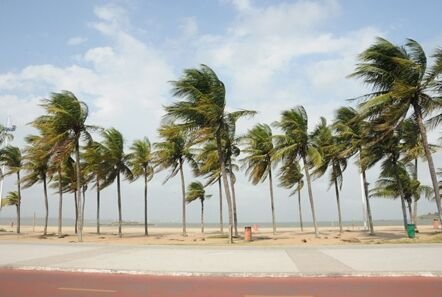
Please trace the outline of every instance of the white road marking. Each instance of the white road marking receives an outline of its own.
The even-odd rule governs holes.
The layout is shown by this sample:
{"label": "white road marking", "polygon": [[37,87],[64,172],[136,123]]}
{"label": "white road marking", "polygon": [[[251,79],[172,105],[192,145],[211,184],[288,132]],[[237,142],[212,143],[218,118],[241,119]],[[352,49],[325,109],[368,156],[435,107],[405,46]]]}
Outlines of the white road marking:
{"label": "white road marking", "polygon": [[97,289],[79,288],[58,288],[58,290],[71,291],[77,291],[88,292],[105,293],[114,293],[117,291],[113,290],[101,289]]}

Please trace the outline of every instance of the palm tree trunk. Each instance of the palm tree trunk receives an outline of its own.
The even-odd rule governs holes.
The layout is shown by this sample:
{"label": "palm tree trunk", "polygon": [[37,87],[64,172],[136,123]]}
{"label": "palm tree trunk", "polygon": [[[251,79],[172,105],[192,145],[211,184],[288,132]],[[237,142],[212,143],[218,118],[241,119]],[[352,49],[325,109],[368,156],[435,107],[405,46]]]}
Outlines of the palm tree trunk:
{"label": "palm tree trunk", "polygon": [[439,187],[438,183],[434,164],[431,152],[430,151],[427,136],[426,129],[423,123],[423,119],[421,110],[419,106],[416,102],[413,102],[413,105],[416,117],[416,121],[417,121],[422,139],[425,154],[428,164],[434,192],[435,196],[435,200],[437,208],[437,212],[439,220],[442,225],[442,219],[441,204],[439,191]]}
{"label": "palm tree trunk", "polygon": [[186,229],[186,208],[185,189],[185,183],[182,163],[184,162],[180,161],[180,166],[179,168],[181,180],[182,199],[182,234],[183,236],[187,236]]}
{"label": "palm tree trunk", "polygon": [[223,233],[223,206],[222,202],[223,196],[222,198],[222,193],[221,176],[218,180],[219,194],[219,200],[220,218],[220,232]]}
{"label": "palm tree trunk", "polygon": [[233,221],[234,231],[235,237],[238,237],[238,227],[237,216],[236,197],[235,186],[233,174],[232,169],[231,163],[229,166],[230,168],[229,176],[230,180],[230,184],[232,196],[233,217],[234,223]]}
{"label": "palm tree trunk", "polygon": [[44,190],[45,202],[45,220],[44,231],[44,235],[47,235],[48,219],[48,211],[49,213],[48,206],[48,200],[47,185],[46,176],[44,176],[43,181]]}
{"label": "palm tree trunk", "polygon": [[148,211],[147,200],[148,182],[148,177],[146,172],[147,170],[145,167],[144,182],[144,220],[145,236],[148,236]]}
{"label": "palm tree trunk", "polygon": [[306,159],[307,158],[303,157],[304,169],[305,172],[308,189],[309,198],[311,207],[312,216],[315,233],[315,237],[319,237],[319,234],[316,220],[316,216],[314,207],[313,192],[312,194],[311,181],[310,176]]}
{"label": "palm tree trunk", "polygon": [[301,189],[299,186],[298,191],[298,209],[299,213],[300,223],[301,232],[303,232],[303,221],[302,216],[301,199]]}
{"label": "palm tree trunk", "polygon": [[[364,193],[365,198],[367,215],[369,227],[369,235],[375,235],[374,230],[372,216],[369,198],[368,191],[368,183],[367,181],[365,169],[362,168],[362,165],[360,165],[360,171],[361,169],[363,183]],[[359,160],[360,164],[362,164],[361,153],[361,148],[359,151]]]}
{"label": "palm tree trunk", "polygon": [[204,234],[204,199],[200,199],[201,201],[201,233]]}
{"label": "palm tree trunk", "polygon": [[[407,223],[408,225],[407,218],[407,212],[406,208],[404,192],[403,190],[402,183],[401,181],[398,173],[396,169],[394,173],[396,179],[399,191],[401,202],[402,211],[403,217],[403,222],[405,231],[407,232]],[[396,166],[396,162],[392,163]]]}
{"label": "palm tree trunk", "polygon": [[20,223],[20,207],[18,203],[16,206],[17,222],[17,229],[16,231],[18,235],[20,232],[19,221]]}
{"label": "palm tree trunk", "polygon": [[122,213],[121,200],[121,196],[120,179],[120,174],[118,171],[117,178],[117,190],[118,208],[119,224],[118,233],[120,238],[122,238]]}
{"label": "palm tree trunk", "polygon": [[273,235],[277,234],[276,233],[275,213],[274,206],[274,201],[273,186],[272,175],[271,166],[269,169],[269,186],[270,190],[271,206],[272,219]]}
{"label": "palm tree trunk", "polygon": [[412,222],[412,216],[413,218],[412,211],[412,207],[411,203],[412,205],[412,200],[410,199],[408,200],[407,201],[407,205],[409,214],[410,222]]}
{"label": "palm tree trunk", "polygon": [[229,185],[227,177],[227,173],[224,162],[225,162],[224,158],[224,154],[222,148],[222,144],[221,140],[220,129],[218,129],[216,133],[216,138],[217,148],[219,159],[221,171],[221,175],[223,180],[224,189],[228,206],[229,222],[229,243],[233,243],[233,239],[232,235],[233,231],[233,226],[232,201],[229,189]]}
{"label": "palm tree trunk", "polygon": [[82,219],[82,226],[84,226],[84,220],[85,214],[84,216],[85,211],[85,207],[86,193],[86,188],[87,190],[86,186],[83,186],[82,189],[83,198],[82,213],[82,217],[81,215]]}
{"label": "palm tree trunk", "polygon": [[97,174],[96,180],[97,198],[97,230],[97,234],[100,234],[100,181],[98,176]]}
{"label": "palm tree trunk", "polygon": [[336,178],[334,179],[335,191],[337,204],[338,214],[339,227],[339,231],[342,235],[343,230],[342,223],[341,210],[340,201],[340,197],[338,184]]}
{"label": "palm tree trunk", "polygon": [[61,237],[62,235],[62,200],[63,196],[62,189],[62,182],[61,184],[62,177],[61,168],[60,166],[58,170],[59,184],[59,190],[58,188],[59,194],[59,198],[58,217],[58,236]]}
{"label": "palm tree trunk", "polygon": [[81,243],[83,240],[83,233],[82,235],[83,227],[83,216],[81,211],[83,207],[82,208],[83,203],[81,195],[81,185],[80,158],[80,154],[79,141],[77,138],[75,146],[76,162],[76,180],[78,203],[77,207],[78,211],[78,225],[79,223],[78,230],[78,239]]}
{"label": "palm tree trunk", "polygon": [[77,193],[75,190],[74,194],[75,210],[75,234],[78,234],[78,200]]}
{"label": "palm tree trunk", "polygon": [[21,218],[20,219],[21,201],[21,190],[20,177],[20,173],[18,170],[17,174],[17,178],[18,196],[17,213],[17,234],[21,233],[20,232]]}
{"label": "palm tree trunk", "polygon": [[[415,195],[413,202],[413,208],[412,217],[412,221],[415,226],[415,229],[417,229],[417,204],[419,199],[419,195]],[[415,158],[414,163],[414,173],[413,173],[415,181],[416,180],[418,180],[418,160],[419,159]]]}

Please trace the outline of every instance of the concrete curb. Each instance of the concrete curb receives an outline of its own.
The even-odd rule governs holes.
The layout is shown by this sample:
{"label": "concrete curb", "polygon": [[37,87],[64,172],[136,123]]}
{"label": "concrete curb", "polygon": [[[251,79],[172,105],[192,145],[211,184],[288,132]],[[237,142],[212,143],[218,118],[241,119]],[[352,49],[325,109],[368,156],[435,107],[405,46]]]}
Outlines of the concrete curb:
{"label": "concrete curb", "polygon": [[61,268],[37,266],[23,266],[19,267],[13,266],[3,266],[2,269],[8,269],[28,271],[68,272],[89,273],[118,274],[157,276],[197,277],[214,277],[257,278],[279,278],[302,277],[316,277],[320,278],[329,277],[343,278],[348,277],[414,277],[437,278],[442,277],[442,272],[366,272],[344,273],[329,273],[325,274],[317,273],[269,273],[263,272],[255,273],[243,272],[245,273],[231,272],[187,272],[183,271],[173,272],[124,270],[104,269],[82,268]]}

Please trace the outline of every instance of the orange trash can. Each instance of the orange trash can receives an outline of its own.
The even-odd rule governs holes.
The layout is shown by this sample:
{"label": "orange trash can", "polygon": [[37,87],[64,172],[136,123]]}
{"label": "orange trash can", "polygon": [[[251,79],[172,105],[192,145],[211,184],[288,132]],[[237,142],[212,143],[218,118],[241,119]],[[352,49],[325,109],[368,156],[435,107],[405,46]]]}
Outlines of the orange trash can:
{"label": "orange trash can", "polygon": [[246,226],[245,229],[245,233],[244,237],[246,241],[252,241],[252,227],[250,226]]}

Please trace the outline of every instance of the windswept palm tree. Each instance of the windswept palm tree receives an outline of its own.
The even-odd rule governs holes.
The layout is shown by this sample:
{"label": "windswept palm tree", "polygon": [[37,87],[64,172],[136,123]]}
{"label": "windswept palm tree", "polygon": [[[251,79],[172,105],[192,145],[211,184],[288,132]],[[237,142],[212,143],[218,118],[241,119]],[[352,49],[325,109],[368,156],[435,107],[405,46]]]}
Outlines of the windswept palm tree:
{"label": "windswept palm tree", "polygon": [[154,144],[155,151],[154,156],[154,160],[155,166],[160,170],[170,170],[169,174],[164,182],[165,183],[170,179],[180,173],[182,196],[182,232],[183,236],[187,236],[186,229],[186,211],[185,184],[183,168],[184,162],[187,161],[193,166],[193,157],[190,149],[192,142],[188,132],[182,129],[182,127],[172,124],[164,124],[159,130],[160,137],[163,141]]}
{"label": "windswept palm tree", "polygon": [[17,191],[11,191],[13,192],[9,192],[4,198],[1,198],[1,205],[2,207],[9,206],[16,206],[17,222],[17,233],[20,233],[19,227],[20,217],[20,207],[21,201],[20,196]]}
{"label": "windswept palm tree", "polygon": [[373,44],[359,55],[359,60],[354,73],[350,76],[359,78],[366,84],[372,88],[372,92],[361,97],[360,109],[363,116],[373,119],[382,118],[385,119],[373,128],[386,135],[398,126],[411,112],[417,123],[429,169],[434,191],[438,217],[442,224],[441,201],[437,194],[438,186],[436,172],[427,136],[427,132],[424,122],[425,117],[441,109],[442,102],[432,96],[442,72],[442,66],[436,62],[432,67],[428,66],[425,52],[418,42],[408,38],[403,46],[396,45],[383,38],[378,38]]}
{"label": "windswept palm tree", "polygon": [[95,180],[93,186],[96,190],[97,209],[96,207],[96,226],[97,234],[100,234],[100,194],[105,177],[108,171],[110,171],[109,165],[106,161],[105,150],[102,144],[95,141],[86,146],[84,151],[82,155],[85,163],[85,167],[86,175],[89,175],[91,180]]}
{"label": "windswept palm tree", "polygon": [[320,122],[317,126],[312,134],[313,142],[322,157],[322,161],[319,166],[317,166],[313,172],[313,174],[319,177],[324,175],[330,167],[330,178],[329,189],[333,184],[335,190],[338,213],[339,230],[341,234],[343,232],[340,199],[339,193],[342,188],[343,180],[343,173],[347,166],[347,159],[341,153],[347,144],[342,142],[333,132],[333,130],[328,126],[325,118],[321,117]]}
{"label": "windswept palm tree", "polygon": [[[90,131],[97,128],[86,124],[86,120],[88,116],[88,108],[86,104],[78,99],[72,92],[67,91],[63,91],[58,93],[52,93],[49,99],[43,99],[41,106],[45,109],[46,114],[38,118],[32,123],[34,127],[43,132],[43,141],[52,145],[52,152],[64,159],[71,154],[75,155],[76,180],[81,180],[80,155],[80,140],[83,139],[87,141],[91,141]],[[81,184],[77,182],[77,189],[76,189],[78,200],[77,211],[81,216],[82,204],[83,202],[81,194]],[[78,240],[82,242],[83,219],[79,218],[80,225],[78,235]]]}
{"label": "windswept palm tree", "polygon": [[4,176],[12,174],[16,174],[17,180],[17,193],[16,191],[17,197],[16,203],[17,209],[17,233],[20,233],[20,225],[21,195],[21,184],[20,173],[23,167],[23,158],[20,149],[17,147],[8,145],[4,148],[0,150],[0,166],[6,166],[7,171],[3,173],[3,177]]}
{"label": "windswept palm tree", "polygon": [[129,155],[124,153],[124,140],[122,134],[113,127],[102,132],[103,141],[102,145],[103,149],[103,155],[105,158],[105,162],[108,166],[108,170],[106,174],[101,188],[103,189],[111,184],[116,180],[117,182],[118,215],[119,223],[118,229],[119,237],[122,238],[122,217],[121,194],[121,174],[129,180],[133,180],[133,174],[129,167]]}
{"label": "windswept palm tree", "polygon": [[243,140],[245,147],[242,151],[247,155],[241,160],[246,168],[246,172],[249,176],[249,180],[255,185],[260,182],[264,182],[268,177],[269,184],[271,207],[273,234],[276,234],[276,229],[274,205],[273,183],[272,174],[272,161],[274,152],[273,135],[270,126],[266,124],[259,124],[249,130]]}
{"label": "windswept palm tree", "polygon": [[148,236],[148,218],[147,195],[147,191],[148,183],[153,177],[154,172],[153,161],[153,155],[151,143],[146,136],[143,140],[135,140],[130,148],[131,150],[129,163],[135,180],[140,177],[143,177],[144,181],[144,219],[145,235]]}
{"label": "windswept palm tree", "polygon": [[[427,199],[434,195],[433,192],[432,187],[421,185],[419,181],[413,178],[411,173],[410,175],[405,166],[401,163],[399,167],[398,166],[400,182],[398,182],[395,172],[391,172],[391,168],[385,167],[382,170],[380,174],[380,179],[376,183],[376,187],[370,190],[370,196],[375,197],[392,198],[394,199],[401,198],[402,192],[398,189],[402,189],[405,200],[408,206],[408,212],[410,217],[412,217],[412,209],[411,205],[414,197],[418,197],[425,196]],[[408,167],[413,167],[410,163]]]}
{"label": "windswept palm tree", "polygon": [[357,162],[360,172],[362,181],[363,193],[363,197],[365,200],[366,212],[368,223],[369,234],[374,236],[374,230],[371,209],[368,190],[368,183],[366,173],[367,168],[364,162],[361,162],[363,156],[367,154],[366,145],[366,141],[369,123],[363,119],[362,119],[357,110],[351,107],[341,107],[336,112],[335,118],[333,126],[336,131],[337,135],[342,142],[347,144],[340,154],[344,158],[348,159],[356,155],[358,159]]}
{"label": "windswept palm tree", "polygon": [[303,176],[301,172],[301,167],[297,161],[286,160],[282,166],[281,166],[279,175],[280,183],[279,185],[285,188],[290,189],[294,188],[290,195],[292,196],[298,193],[298,208],[300,227],[302,233],[303,231],[302,207],[301,204],[301,191],[304,185]]}
{"label": "windswept palm tree", "polygon": [[[225,85],[211,68],[205,65],[201,65],[200,69],[186,69],[183,76],[180,80],[172,82],[174,96],[184,99],[166,107],[166,118],[180,121],[180,124],[185,128],[195,131],[199,138],[206,139],[215,139],[218,153],[221,171],[221,175],[229,211],[229,242],[233,243],[232,234],[234,221],[233,214],[232,198],[229,186],[228,175],[226,167],[226,157],[223,148],[223,134],[228,132],[227,120],[225,108],[226,106],[226,94]],[[249,115],[250,111],[237,111],[235,117],[238,118],[245,115]]]}
{"label": "windswept palm tree", "polygon": [[[47,182],[49,173],[50,161],[50,155],[49,153],[51,146],[42,142],[42,136],[36,135],[28,135],[25,139],[28,145],[25,150],[26,153],[24,159],[24,168],[27,173],[23,178],[23,188],[29,188],[39,182],[43,183],[45,210],[45,222],[43,235],[47,235],[47,231],[49,211],[47,187]],[[59,213],[58,232],[61,236],[61,211]],[[61,210],[62,201],[62,190],[59,191],[60,196],[59,205]]]}
{"label": "windswept palm tree", "polygon": [[282,112],[280,121],[275,123],[275,126],[281,129],[285,134],[276,136],[277,144],[276,148],[275,159],[289,160],[292,161],[299,159],[303,161],[304,173],[306,178],[310,203],[314,228],[316,237],[319,237],[315,211],[313,194],[311,184],[311,180],[310,169],[321,162],[321,157],[317,149],[314,147],[308,132],[308,117],[304,107],[298,105],[298,107]]}
{"label": "windswept palm tree", "polygon": [[223,233],[223,203],[222,186],[221,171],[219,163],[219,158],[215,141],[209,141],[204,144],[204,146],[196,150],[195,156],[195,160],[197,164],[197,170],[193,173],[197,176],[203,176],[207,179],[205,186],[211,185],[218,182],[219,200],[219,214],[220,232]]}
{"label": "windswept palm tree", "polygon": [[206,195],[204,187],[202,183],[197,181],[196,181],[189,184],[188,187],[186,195],[186,200],[188,203],[192,203],[191,202],[199,199],[201,203],[201,233],[205,234],[204,233],[204,201],[212,196],[210,195]]}

